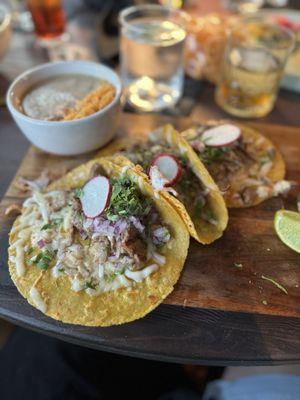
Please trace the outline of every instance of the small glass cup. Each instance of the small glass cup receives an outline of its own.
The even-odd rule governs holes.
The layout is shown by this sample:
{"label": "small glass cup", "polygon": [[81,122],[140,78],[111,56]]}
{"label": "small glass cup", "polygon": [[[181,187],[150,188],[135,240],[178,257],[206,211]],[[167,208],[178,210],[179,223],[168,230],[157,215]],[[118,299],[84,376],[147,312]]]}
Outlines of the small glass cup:
{"label": "small glass cup", "polygon": [[264,0],[228,0],[224,3],[226,4],[228,9],[241,13],[247,14],[248,13],[253,13],[258,12],[258,11],[264,4]]}
{"label": "small glass cup", "polygon": [[125,100],[136,108],[146,112],[157,111],[173,106],[182,95],[184,75],[183,66],[183,54],[185,37],[184,22],[187,17],[182,11],[174,10],[158,5],[141,5],[127,8],[120,13],[119,19],[121,26],[121,41],[120,45],[121,61],[121,76],[124,87]]}
{"label": "small glass cup", "polygon": [[294,34],[289,30],[274,24],[267,23],[258,18],[244,19],[234,27],[229,36],[225,51],[221,75],[219,82],[216,89],[216,101],[219,106],[230,114],[239,117],[252,118],[262,117],[268,114],[272,109],[276,100],[280,82],[287,59],[293,49],[295,40]]}

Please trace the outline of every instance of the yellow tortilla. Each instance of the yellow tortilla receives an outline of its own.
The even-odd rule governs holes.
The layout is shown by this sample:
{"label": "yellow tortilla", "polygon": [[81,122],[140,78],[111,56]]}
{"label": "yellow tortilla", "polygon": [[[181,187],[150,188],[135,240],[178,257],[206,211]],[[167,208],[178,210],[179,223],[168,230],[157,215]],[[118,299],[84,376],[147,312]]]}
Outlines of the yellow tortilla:
{"label": "yellow tortilla", "polygon": [[[234,124],[240,128],[243,136],[246,140],[251,140],[254,142],[259,140],[259,147],[262,152],[264,152],[271,147],[274,149],[274,157],[272,160],[273,165],[266,176],[270,181],[271,183],[275,183],[284,179],[286,170],[284,160],[280,152],[272,142],[258,131],[246,125],[238,124],[234,122]],[[233,196],[236,191],[234,188],[238,183],[239,179],[242,183],[243,178],[240,176],[243,174],[247,174],[247,170],[245,167],[242,172],[238,172],[235,176],[231,187],[228,188],[224,194],[224,197],[227,207],[232,208],[244,208],[257,205],[269,198],[273,195],[263,198],[256,196],[250,204],[242,204],[238,201]],[[184,138],[188,139],[194,136],[195,128],[191,128],[181,133]],[[213,127],[221,124],[222,123],[228,123],[228,121],[210,121],[204,124]],[[194,152],[197,158],[199,158],[196,152]]]}
{"label": "yellow tortilla", "polygon": [[[191,147],[187,142],[172,126],[168,124],[151,133],[159,140],[172,148],[179,151],[181,155],[186,157],[189,161],[191,169],[201,182],[204,188],[208,188],[209,192],[207,196],[210,207],[217,221],[216,226],[201,219],[192,219],[183,203],[167,192],[162,191],[161,194],[177,211],[185,223],[192,237],[203,244],[209,244],[221,237],[228,224],[228,212],[223,197],[218,188],[205,167]],[[132,162],[120,156],[120,152],[128,149],[138,141],[126,138],[122,138],[114,141],[97,153],[97,157],[104,156],[111,156],[116,155],[113,160],[120,165],[128,165],[133,166]],[[143,175],[145,179],[148,179],[140,167],[137,172]],[[139,139],[140,142],[144,139]]]}
{"label": "yellow tortilla", "polygon": [[[172,238],[160,251],[166,258],[166,263],[143,281],[136,284],[134,288],[122,288],[95,296],[90,296],[83,291],[75,292],[71,290],[71,284],[67,276],[62,276],[56,279],[52,277],[50,269],[43,271],[34,266],[26,266],[25,275],[21,277],[17,276],[14,258],[16,249],[9,247],[9,268],[10,274],[18,290],[28,301],[31,305],[35,306],[29,294],[30,289],[35,285],[47,307],[45,314],[55,319],[68,323],[90,326],[108,326],[120,324],[132,321],[142,317],[158,306],[172,291],[181,273],[187,254],[189,243],[189,234],[183,222],[171,206],[163,197],[155,198],[152,187],[133,170],[129,169],[125,173],[130,179],[137,183],[142,193],[153,200],[156,208],[160,215],[163,222],[170,230]],[[121,168],[105,159],[96,159],[76,168],[48,187],[46,191],[72,189],[83,186],[88,179],[92,166],[99,163],[110,177],[119,177],[121,173]],[[11,246],[18,238],[18,234],[10,234],[10,242]],[[18,227],[19,219],[18,217],[12,227]]]}

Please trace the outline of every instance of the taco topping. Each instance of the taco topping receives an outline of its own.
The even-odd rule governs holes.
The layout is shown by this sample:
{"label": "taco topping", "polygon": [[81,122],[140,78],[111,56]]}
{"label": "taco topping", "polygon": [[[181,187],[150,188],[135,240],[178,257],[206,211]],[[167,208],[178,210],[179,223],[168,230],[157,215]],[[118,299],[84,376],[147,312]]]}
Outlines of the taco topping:
{"label": "taco topping", "polygon": [[227,146],[235,142],[239,138],[241,134],[241,130],[237,127],[229,124],[219,126],[215,127],[205,130],[201,138],[202,142],[204,142],[206,146],[211,147],[220,147]]}
{"label": "taco topping", "polygon": [[154,134],[148,142],[135,144],[129,149],[121,153],[131,160],[135,164],[141,165],[145,171],[148,171],[151,183],[153,187],[156,191],[167,191],[178,198],[185,206],[191,217],[200,218],[210,224],[215,225],[217,222],[214,216],[207,198],[209,190],[203,186],[201,182],[191,168],[189,160],[184,153],[173,147],[168,147],[166,143],[161,144]]}
{"label": "taco topping", "polygon": [[[36,192],[23,203],[23,213],[19,218],[19,225],[11,231],[17,235],[17,239],[12,246],[15,250],[14,259],[18,276],[23,276],[28,268],[38,268],[42,271],[49,270],[55,279],[65,275],[70,279],[72,291],[84,291],[90,295],[94,295],[124,287],[131,287],[145,279],[166,263],[162,248],[172,239],[168,227],[164,225],[151,199],[143,195],[129,177],[124,176],[118,179],[109,179],[103,176],[92,178],[82,189],[53,191],[46,193]],[[33,286],[30,293],[33,302],[41,309],[45,308],[41,301],[37,288]]]}
{"label": "taco topping", "polygon": [[102,214],[108,205],[110,200],[111,194],[111,185],[107,177],[102,176],[98,176],[93,178],[84,186],[82,190],[82,194],[80,198],[83,211],[86,217],[90,218],[94,218]]}
{"label": "taco topping", "polygon": [[280,181],[274,184],[267,176],[274,164],[274,159],[276,151],[272,144],[266,147],[264,137],[256,139],[246,137],[240,134],[240,128],[230,124],[228,124],[212,127],[201,126],[188,134],[184,136],[193,148],[210,173],[229,202],[241,206],[245,206],[255,204],[257,199],[265,199],[286,192],[290,189],[290,183],[286,181]]}
{"label": "taco topping", "polygon": [[177,181],[179,181],[182,175],[182,168],[178,159],[174,155],[166,154],[157,154],[152,160],[150,164],[152,166],[156,166],[166,180],[164,186],[170,186],[174,185]]}

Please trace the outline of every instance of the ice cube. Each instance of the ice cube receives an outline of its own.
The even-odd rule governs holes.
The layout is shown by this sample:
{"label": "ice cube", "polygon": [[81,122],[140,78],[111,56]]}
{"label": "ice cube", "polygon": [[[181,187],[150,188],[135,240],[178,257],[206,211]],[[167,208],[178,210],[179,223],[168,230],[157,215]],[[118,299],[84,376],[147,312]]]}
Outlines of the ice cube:
{"label": "ice cube", "polygon": [[230,55],[230,60],[233,65],[240,68],[253,72],[258,72],[263,73],[275,70],[278,65],[276,58],[270,53],[264,49],[258,48],[239,48],[237,49],[233,49]]}

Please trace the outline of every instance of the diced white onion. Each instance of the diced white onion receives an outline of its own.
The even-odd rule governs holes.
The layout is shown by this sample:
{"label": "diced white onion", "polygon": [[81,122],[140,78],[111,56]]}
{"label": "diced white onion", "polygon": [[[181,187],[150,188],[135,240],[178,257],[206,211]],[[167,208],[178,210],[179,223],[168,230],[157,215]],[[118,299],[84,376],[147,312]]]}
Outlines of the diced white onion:
{"label": "diced white onion", "polygon": [[71,285],[71,289],[76,292],[78,292],[82,290],[83,288],[83,284],[76,279],[73,279]]}

